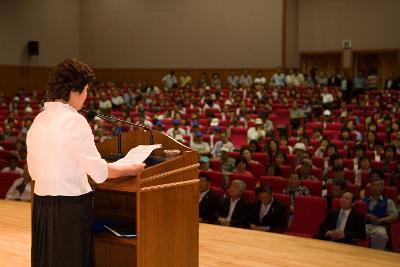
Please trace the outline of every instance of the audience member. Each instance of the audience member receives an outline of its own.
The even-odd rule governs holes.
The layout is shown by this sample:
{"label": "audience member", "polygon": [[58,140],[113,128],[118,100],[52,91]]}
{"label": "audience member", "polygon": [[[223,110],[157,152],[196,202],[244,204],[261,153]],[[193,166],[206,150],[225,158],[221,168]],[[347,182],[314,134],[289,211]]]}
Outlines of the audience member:
{"label": "audience member", "polygon": [[20,175],[23,175],[24,170],[22,168],[18,167],[19,160],[17,156],[15,155],[11,155],[10,157],[9,155],[7,162],[7,166],[2,169],[1,172],[7,172],[16,173]]}
{"label": "audience member", "polygon": [[325,219],[321,225],[319,230],[320,238],[326,240],[351,244],[358,239],[365,239],[366,235],[365,226],[365,218],[359,214],[353,209],[355,204],[356,198],[354,194],[350,192],[345,192],[340,198],[340,210],[331,210],[327,215]]}
{"label": "audience member", "polygon": [[203,141],[203,134],[201,131],[197,131],[195,134],[194,140],[191,142],[190,147],[192,149],[198,152],[199,155],[206,155],[210,154],[210,146],[208,142]]}
{"label": "audience member", "polygon": [[258,199],[252,206],[250,214],[250,229],[255,230],[261,231],[276,232],[282,232],[286,230],[288,221],[288,211],[286,206],[281,202],[275,198],[273,198],[272,192],[272,188],[268,185],[262,185],[257,191]]}
{"label": "audience member", "polygon": [[211,183],[211,179],[207,174],[199,173],[199,193],[200,191],[199,200],[199,221],[202,223],[216,223],[216,213],[219,203],[219,197],[210,188]]}
{"label": "audience member", "polygon": [[31,178],[28,171],[28,167],[25,163],[23,172],[20,178],[17,178],[8,190],[6,196],[6,200],[11,200],[30,201],[32,196],[31,193]]}
{"label": "audience member", "polygon": [[374,172],[370,174],[369,186],[370,184],[370,196],[365,198],[364,201],[367,205],[368,210],[366,218],[367,220],[366,231],[370,238],[371,246],[372,248],[385,250],[388,239],[387,225],[398,220],[398,212],[394,203],[393,200],[383,195],[384,187],[384,182],[382,174],[378,172]]}
{"label": "audience member", "polygon": [[229,138],[226,132],[222,132],[219,136],[220,136],[220,140],[216,142],[212,150],[213,157],[216,159],[220,159],[221,157],[221,149],[222,147],[226,147],[228,150],[228,152],[232,152],[234,149],[234,145],[229,140]]}
{"label": "audience member", "polygon": [[230,152],[228,147],[224,146],[222,146],[220,151],[221,155],[221,159],[220,157],[221,163],[221,168],[224,173],[229,173],[234,171],[235,167],[236,160],[230,156]]}
{"label": "audience member", "polygon": [[293,214],[295,210],[295,196],[309,196],[310,192],[308,188],[300,184],[300,176],[297,172],[292,172],[289,177],[288,180],[288,186],[283,191],[283,193],[289,195],[290,199],[290,212]]}
{"label": "audience member", "polygon": [[264,138],[266,134],[265,131],[262,126],[263,126],[263,123],[260,117],[255,120],[255,126],[249,128],[247,132],[247,142],[251,142],[249,141],[254,140],[258,141],[263,138]]}
{"label": "audience member", "polygon": [[177,86],[177,79],[173,70],[172,70],[162,78],[162,82],[163,82],[166,89],[172,89],[176,84]]}
{"label": "audience member", "polygon": [[243,158],[237,158],[235,162],[235,168],[232,173],[248,176],[252,176],[253,174],[249,171],[247,170],[248,164],[247,160]]}
{"label": "audience member", "polygon": [[177,119],[175,119],[172,121],[173,127],[167,130],[166,134],[170,136],[176,140],[180,142],[182,142],[184,141],[184,137],[182,136],[186,135],[186,131],[184,129],[180,128],[181,121]]}
{"label": "audience member", "polygon": [[247,201],[243,198],[243,194],[245,190],[246,186],[244,182],[240,180],[233,180],[228,190],[229,191],[229,195],[221,200],[219,207],[216,213],[217,219],[217,223],[224,226],[238,227],[242,227],[244,228],[248,227],[248,205]]}

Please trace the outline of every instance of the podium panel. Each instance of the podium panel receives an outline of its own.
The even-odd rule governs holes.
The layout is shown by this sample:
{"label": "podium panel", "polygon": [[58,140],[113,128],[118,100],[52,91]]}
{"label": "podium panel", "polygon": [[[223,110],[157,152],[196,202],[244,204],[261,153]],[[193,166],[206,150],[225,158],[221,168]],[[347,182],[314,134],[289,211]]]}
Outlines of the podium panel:
{"label": "podium panel", "polygon": [[[162,144],[163,148],[154,151],[154,156],[163,156],[163,149],[177,149],[181,151],[181,155],[176,158],[145,169],[136,177],[126,177],[115,179],[109,179],[105,183],[96,185],[95,202],[95,217],[101,219],[136,221],[137,239],[117,237],[107,232],[95,234],[95,255],[97,267],[137,266],[144,267],[154,266],[177,267],[198,266],[199,240],[198,201],[199,197],[198,180],[198,166],[197,153],[162,133],[154,132],[154,140],[156,144]],[[141,144],[149,144],[151,134],[141,129],[136,130],[122,134],[122,150],[125,154],[132,148]],[[117,152],[117,139],[113,138],[97,144],[97,148],[102,156]]]}

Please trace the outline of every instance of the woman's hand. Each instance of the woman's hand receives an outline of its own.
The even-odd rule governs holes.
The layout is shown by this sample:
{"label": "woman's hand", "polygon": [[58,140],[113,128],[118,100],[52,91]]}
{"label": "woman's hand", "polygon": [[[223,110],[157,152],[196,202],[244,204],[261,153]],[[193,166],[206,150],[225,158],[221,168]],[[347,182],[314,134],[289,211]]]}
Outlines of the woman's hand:
{"label": "woman's hand", "polygon": [[136,176],[139,172],[143,170],[146,164],[142,163],[137,164],[133,164],[125,166],[121,166],[117,165],[114,163],[109,163],[108,166],[108,178],[116,178],[126,176]]}

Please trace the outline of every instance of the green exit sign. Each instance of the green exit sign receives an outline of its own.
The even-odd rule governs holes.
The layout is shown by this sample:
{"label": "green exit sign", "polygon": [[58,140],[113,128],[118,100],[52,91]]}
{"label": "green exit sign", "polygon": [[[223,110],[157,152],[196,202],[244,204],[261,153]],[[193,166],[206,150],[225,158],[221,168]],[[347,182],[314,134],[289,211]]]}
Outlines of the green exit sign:
{"label": "green exit sign", "polygon": [[350,49],[351,47],[351,40],[343,40],[342,43],[342,48],[345,49]]}

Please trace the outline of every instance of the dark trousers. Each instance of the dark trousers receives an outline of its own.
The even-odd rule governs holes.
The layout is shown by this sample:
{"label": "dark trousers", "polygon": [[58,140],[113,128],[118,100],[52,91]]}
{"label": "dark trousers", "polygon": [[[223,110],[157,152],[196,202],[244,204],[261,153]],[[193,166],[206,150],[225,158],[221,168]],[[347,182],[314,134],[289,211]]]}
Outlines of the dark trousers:
{"label": "dark trousers", "polygon": [[31,261],[32,267],[94,267],[93,240],[92,224],[93,218],[93,193],[91,192],[86,194],[78,196],[42,196],[34,195],[33,201],[32,222],[32,242]]}

